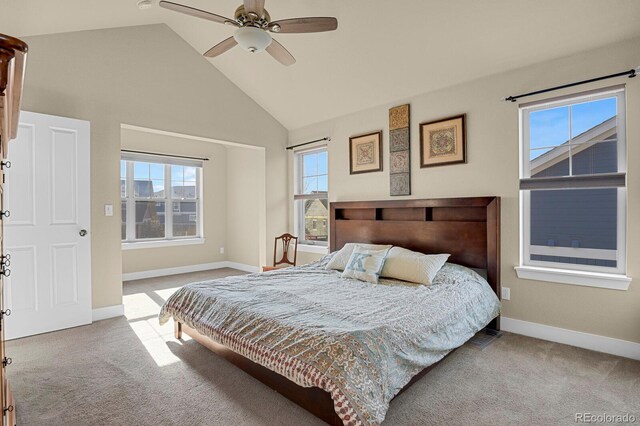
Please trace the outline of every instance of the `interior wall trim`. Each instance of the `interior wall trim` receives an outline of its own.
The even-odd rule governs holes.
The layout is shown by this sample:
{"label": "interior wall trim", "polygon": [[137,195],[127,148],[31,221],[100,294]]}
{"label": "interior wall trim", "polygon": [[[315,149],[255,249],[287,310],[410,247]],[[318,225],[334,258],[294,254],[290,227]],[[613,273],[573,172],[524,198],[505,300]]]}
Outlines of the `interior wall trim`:
{"label": "interior wall trim", "polygon": [[624,357],[637,360],[640,360],[640,343],[633,342],[604,336],[597,335],[566,329],[510,318],[502,316],[501,319],[501,330],[540,339],[596,351]]}
{"label": "interior wall trim", "polygon": [[251,273],[257,273],[261,271],[261,268],[259,267],[246,264],[239,263],[227,261],[223,267],[226,267],[240,270]]}
{"label": "interior wall trim", "polygon": [[124,304],[114,305],[100,308],[92,309],[92,322],[100,321],[111,318],[119,317],[124,315],[124,307]]}
{"label": "interior wall trim", "polygon": [[259,267],[230,261],[220,261],[222,262],[217,262],[184,266],[136,272],[122,274],[122,280],[127,281],[165,276],[216,269],[227,268],[231,268],[253,273],[261,271]]}

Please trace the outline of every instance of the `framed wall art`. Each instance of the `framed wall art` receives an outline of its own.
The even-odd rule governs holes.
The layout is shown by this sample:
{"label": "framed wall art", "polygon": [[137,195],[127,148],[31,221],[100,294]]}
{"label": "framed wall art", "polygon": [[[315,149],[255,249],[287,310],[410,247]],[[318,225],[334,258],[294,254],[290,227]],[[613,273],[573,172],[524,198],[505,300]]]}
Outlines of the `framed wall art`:
{"label": "framed wall art", "polygon": [[466,163],[466,114],[430,122],[420,124],[420,162],[421,168],[453,164]]}
{"label": "framed wall art", "polygon": [[355,174],[382,171],[382,131],[362,135],[349,138],[350,159],[350,174]]}

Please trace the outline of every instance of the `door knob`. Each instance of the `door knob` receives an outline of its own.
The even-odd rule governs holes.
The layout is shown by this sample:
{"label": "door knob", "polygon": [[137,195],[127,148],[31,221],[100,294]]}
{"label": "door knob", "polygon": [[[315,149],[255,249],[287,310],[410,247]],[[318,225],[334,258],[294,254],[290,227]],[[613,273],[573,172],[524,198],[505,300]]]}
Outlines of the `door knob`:
{"label": "door knob", "polygon": [[79,231],[79,235],[82,237],[86,236],[88,232],[86,231],[88,230],[82,229]]}

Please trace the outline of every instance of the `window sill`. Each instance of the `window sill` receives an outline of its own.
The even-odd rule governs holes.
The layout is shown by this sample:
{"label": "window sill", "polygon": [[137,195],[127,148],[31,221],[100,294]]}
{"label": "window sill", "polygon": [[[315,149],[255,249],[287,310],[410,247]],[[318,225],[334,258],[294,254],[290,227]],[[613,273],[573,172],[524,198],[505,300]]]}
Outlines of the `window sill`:
{"label": "window sill", "polygon": [[147,249],[152,248],[157,248],[179,246],[192,245],[205,244],[205,238],[189,238],[187,239],[161,240],[151,241],[125,242],[121,244],[123,250]]}
{"label": "window sill", "polygon": [[548,268],[528,266],[520,266],[515,268],[518,278],[543,281],[574,285],[594,287],[618,290],[627,290],[632,279],[624,275],[593,272],[588,272],[572,270]]}
{"label": "window sill", "polygon": [[323,254],[327,254],[329,250],[327,246],[315,245],[299,244],[298,247],[298,251],[303,252],[310,253]]}

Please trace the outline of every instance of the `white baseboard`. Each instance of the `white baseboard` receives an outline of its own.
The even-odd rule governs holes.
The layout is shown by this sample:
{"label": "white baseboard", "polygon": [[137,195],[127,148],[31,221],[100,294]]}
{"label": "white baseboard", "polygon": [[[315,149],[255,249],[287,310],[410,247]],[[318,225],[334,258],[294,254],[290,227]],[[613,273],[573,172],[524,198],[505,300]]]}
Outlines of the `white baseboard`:
{"label": "white baseboard", "polygon": [[257,273],[261,271],[261,268],[254,266],[233,262],[222,262],[227,264],[226,265],[225,267],[236,269],[247,272],[253,273]]}
{"label": "white baseboard", "polygon": [[122,304],[110,306],[94,309],[92,311],[92,322],[94,322],[106,319],[118,317],[124,315],[124,307],[125,306]]}
{"label": "white baseboard", "polygon": [[122,276],[122,281],[128,281],[172,275],[209,270],[225,268],[231,268],[249,272],[260,272],[260,267],[233,262],[225,261],[220,262],[216,262],[203,264],[190,265],[186,266],[160,269],[128,273],[124,273]]}
{"label": "white baseboard", "polygon": [[633,342],[556,327],[530,322],[505,317],[501,317],[501,330],[549,341],[560,343],[596,351],[615,355],[633,359],[640,360],[640,343]]}

